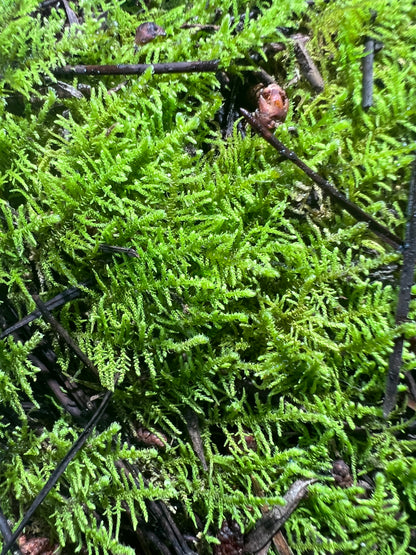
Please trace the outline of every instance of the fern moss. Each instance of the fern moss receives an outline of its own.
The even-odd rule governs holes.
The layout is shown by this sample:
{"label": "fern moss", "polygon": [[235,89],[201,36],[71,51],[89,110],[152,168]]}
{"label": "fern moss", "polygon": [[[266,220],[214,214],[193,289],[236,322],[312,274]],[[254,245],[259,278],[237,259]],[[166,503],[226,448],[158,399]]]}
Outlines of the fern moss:
{"label": "fern moss", "polygon": [[[353,200],[399,234],[403,232],[415,128],[415,62],[412,47],[416,7],[408,0],[396,6],[382,0],[316,2],[313,9],[301,1],[263,2],[258,17],[249,19],[250,3],[236,2],[182,2],[127,3],[81,0],[76,8],[84,19],[77,27],[64,27],[65,13],[53,10],[46,19],[33,0],[6,0],[0,8],[0,158],[1,232],[0,287],[22,317],[36,308],[30,294],[36,286],[45,300],[93,275],[96,285],[59,311],[59,319],[99,369],[100,387],[112,388],[117,372],[121,376],[114,395],[115,421],[97,433],[68,468],[63,479],[40,507],[36,517],[61,546],[78,551],[86,543],[89,553],[134,553],[120,538],[121,520],[130,513],[133,526],[148,518],[147,500],[162,500],[176,510],[189,534],[201,526],[203,541],[209,545],[225,517],[234,519],[246,530],[261,515],[262,506],[278,504],[293,481],[301,476],[320,479],[284,527],[294,553],[408,553],[415,510],[415,441],[410,437],[403,395],[389,427],[382,418],[382,402],[389,355],[396,332],[394,321],[397,280],[380,281],[380,268],[400,264],[400,256],[369,233],[365,226],[324,199],[308,210],[311,187],[299,170],[280,160],[261,138],[237,133],[224,141],[214,118],[223,100],[214,74],[195,74],[128,77],[125,86],[112,95],[106,91],[122,82],[122,77],[78,78],[92,87],[90,99],[57,99],[52,69],[59,65],[181,61],[218,58],[223,69],[241,74],[249,54],[263,56],[263,44],[282,40],[288,48],[275,56],[285,69],[291,108],[286,122],[278,130],[279,138]],[[15,524],[81,429],[61,410],[55,425],[43,428],[25,409],[29,400],[37,409],[46,401],[35,387],[40,370],[26,359],[42,338],[38,331],[24,344],[7,339],[0,341],[0,392],[3,406],[0,508]],[[325,78],[325,91],[314,96],[304,81],[294,81],[296,66],[290,40],[281,30],[303,26],[312,36],[309,48]],[[361,109],[361,61],[365,34],[370,34],[385,44],[376,57],[374,105],[367,113]],[[168,438],[164,451],[125,443],[125,432],[135,422]],[[92,379],[60,342],[49,337],[62,371],[82,384]],[[154,20],[166,29],[166,39],[149,43],[133,54],[134,30],[140,22]],[[204,471],[187,434],[186,411],[197,413],[209,471]],[[335,486],[330,471],[334,458],[350,463],[356,485],[345,490]],[[135,248],[138,257],[103,258],[98,251],[101,243]],[[218,24],[220,30],[209,35],[180,27],[189,22]],[[144,476],[134,480],[119,471],[119,459],[135,464]],[[415,368],[414,352],[405,351],[405,370]],[[364,475],[374,486],[366,495],[359,482]],[[47,334],[47,325],[38,322],[31,326]],[[235,31],[243,13],[248,23]],[[3,416],[11,409],[14,419]]]}

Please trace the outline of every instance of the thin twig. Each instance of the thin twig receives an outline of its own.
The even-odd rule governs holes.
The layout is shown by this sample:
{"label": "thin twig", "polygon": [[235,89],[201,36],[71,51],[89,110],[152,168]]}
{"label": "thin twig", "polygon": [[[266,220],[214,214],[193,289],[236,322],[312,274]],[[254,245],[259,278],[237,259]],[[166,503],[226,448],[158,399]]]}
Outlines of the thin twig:
{"label": "thin twig", "polygon": [[285,506],[276,506],[260,518],[257,522],[253,530],[248,533],[245,539],[244,548],[244,553],[256,553],[262,549],[273,537],[294,511],[300,502],[306,495],[308,491],[308,486],[317,481],[316,479],[311,479],[307,480],[299,480],[295,481],[284,496]]}
{"label": "thin twig", "polygon": [[116,246],[104,244],[100,244],[99,247],[100,250],[105,253],[118,253],[127,255],[129,257],[135,258],[139,258],[139,256],[137,252],[134,248],[130,247],[126,247]]}
{"label": "thin twig", "polygon": [[301,73],[315,91],[320,92],[324,91],[324,81],[316,65],[310,55],[306,47],[306,43],[309,39],[309,37],[298,34],[293,37],[294,43],[294,51]]}
{"label": "thin twig", "polygon": [[64,392],[61,386],[55,378],[49,377],[45,380],[48,386],[59,403],[75,420],[80,420],[82,416],[82,412],[81,408],[77,406],[75,402]]}
{"label": "thin twig", "polygon": [[207,61],[173,62],[169,63],[141,64],[94,65],[86,65],[66,66],[53,70],[53,75],[58,76],[91,75],[138,75],[143,73],[151,67],[153,74],[195,73],[193,72],[217,72],[219,65],[219,60],[209,60]]}
{"label": "thin twig", "polygon": [[294,555],[293,552],[287,542],[281,530],[279,530],[273,537],[273,543],[279,555]]}
{"label": "thin twig", "polygon": [[374,53],[374,49],[375,43],[374,39],[367,37],[364,44],[365,55],[362,60],[362,106],[365,110],[373,105],[373,73]]}
{"label": "thin twig", "polygon": [[96,375],[98,375],[98,370],[94,364],[80,348],[67,331],[52,315],[44,302],[40,299],[39,295],[33,294],[32,296],[45,321],[48,322],[57,335],[61,337],[70,348],[91,371]]}
{"label": "thin twig", "polygon": [[[3,513],[2,513],[0,509],[0,531],[6,543],[8,540],[9,542],[12,537],[12,532],[9,525],[7,520]],[[15,542],[14,543],[11,547],[14,549],[13,554],[14,555],[22,555],[21,551],[20,550],[17,546]]]}
{"label": "thin twig", "polygon": [[75,24],[79,24],[78,18],[73,10],[71,9],[67,0],[62,0],[69,24],[71,26]]}
{"label": "thin twig", "polygon": [[262,68],[259,68],[255,73],[255,74],[259,81],[260,82],[266,85],[270,85],[276,83],[276,80],[268,73]]}
{"label": "thin twig", "polygon": [[53,4],[57,4],[60,0],[46,0],[42,2],[41,3],[38,8],[39,9],[43,9],[55,5]]}
{"label": "thin twig", "polygon": [[353,216],[358,220],[368,224],[369,229],[393,247],[397,249],[402,248],[402,242],[399,237],[364,211],[357,205],[349,200],[329,182],[299,159],[295,152],[290,150],[282,143],[264,126],[251,114],[243,108],[239,108],[242,114],[255,131],[257,131],[261,136],[283,156],[298,167],[320,187],[327,194]]}
{"label": "thin twig", "polygon": [[182,24],[181,27],[183,29],[194,29],[198,31],[214,32],[219,30],[221,26],[210,24]]}
{"label": "thin twig", "polygon": [[15,531],[2,550],[1,555],[5,555],[14,544],[21,533],[32,517],[36,510],[43,501],[54,486],[75,456],[85,443],[98,422],[104,413],[112,396],[113,391],[107,391],[100,405],[84,430],[54,471],[42,489],[39,493],[26,513]]}
{"label": "thin twig", "polygon": [[[69,288],[61,293],[60,293],[45,303],[45,307],[50,311],[61,306],[70,301],[75,299],[81,295],[83,291],[82,291],[81,287],[89,288],[93,282],[92,280],[88,280],[79,284],[79,286]],[[37,309],[5,330],[0,335],[0,339],[2,339],[38,318],[41,316],[41,311]]]}
{"label": "thin twig", "polygon": [[46,383],[60,404],[74,419],[79,420],[82,418],[82,410],[84,409],[86,402],[82,403],[80,399],[81,395],[79,392],[79,388],[72,382],[65,378],[63,383],[58,381],[57,377],[54,376],[55,372],[51,371],[45,363],[32,353],[28,355],[28,359],[32,364],[40,369],[42,374],[42,378]]}
{"label": "thin twig", "polygon": [[204,471],[208,471],[208,466],[206,460],[199,426],[199,422],[198,417],[195,411],[191,408],[187,408],[184,415],[185,417],[188,431],[193,447],[194,451],[200,460]]}
{"label": "thin twig", "polygon": [[[411,289],[414,282],[414,274],[416,262],[416,157],[412,164],[412,171],[409,188],[408,217],[408,222],[406,227],[405,240],[403,251],[403,262],[400,280],[400,287],[396,312],[396,324],[399,325],[403,323],[407,320],[411,296]],[[395,404],[403,351],[404,337],[402,333],[400,336],[395,339],[394,348],[389,361],[389,369],[387,379],[383,410],[384,418],[388,417]]]}
{"label": "thin twig", "polygon": [[406,371],[405,373],[405,377],[408,384],[408,386],[409,392],[413,401],[416,402],[416,382],[412,375],[411,371]]}

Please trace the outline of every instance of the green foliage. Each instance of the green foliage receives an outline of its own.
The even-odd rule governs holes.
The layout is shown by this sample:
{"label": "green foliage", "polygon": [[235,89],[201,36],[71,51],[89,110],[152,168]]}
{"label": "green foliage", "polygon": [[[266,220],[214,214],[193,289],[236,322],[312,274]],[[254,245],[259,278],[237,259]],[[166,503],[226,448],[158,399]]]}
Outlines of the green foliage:
{"label": "green foliage", "polygon": [[[361,487],[352,487],[345,493],[336,488],[320,485],[313,486],[314,494],[298,512],[297,521],[289,524],[288,532],[294,542],[296,537],[307,538],[297,552],[337,553],[335,552],[368,554],[378,552],[392,555],[396,553],[404,554],[408,552],[409,536],[410,532],[404,516],[397,518],[400,509],[400,505],[398,493],[391,484],[387,484],[385,477],[381,474],[376,474],[374,481],[374,492],[369,500]],[[338,515],[337,521],[331,518],[334,513]],[[317,513],[320,517],[316,518]]]}
{"label": "green foliage", "polygon": [[28,359],[28,356],[37,345],[41,338],[40,334],[36,333],[24,344],[20,343],[15,343],[11,337],[0,343],[0,365],[1,397],[4,406],[17,412],[22,419],[26,420],[24,411],[21,406],[20,398],[22,393],[27,395],[32,402],[38,407],[38,404],[33,396],[31,384],[31,380],[36,380],[37,368],[33,366]]}
{"label": "green foliage", "polygon": [[[287,69],[287,82],[296,74],[290,43],[277,27],[297,27],[301,18],[312,34],[310,48],[326,80],[326,91],[314,97],[303,80],[286,88],[293,104],[285,124],[278,129],[279,138],[359,205],[400,234],[403,228],[415,128],[414,119],[415,60],[411,49],[416,9],[409,0],[396,8],[383,0],[318,2],[306,15],[304,1],[263,3],[260,15],[235,33],[240,14],[249,12],[250,3],[231,1],[206,8],[206,2],[140,3],[140,9],[111,0],[78,2],[84,19],[78,27],[64,28],[64,13],[53,11],[48,18],[35,12],[37,1],[8,1],[0,7],[0,85],[2,126],[0,132],[0,283],[22,317],[35,308],[30,292],[33,282],[40,284],[44,300],[93,275],[95,283],[80,302],[69,303],[59,311],[59,319],[98,368],[101,387],[113,388],[116,374],[121,375],[113,398],[117,421],[90,439],[36,515],[60,544],[76,551],[86,544],[90,553],[133,553],[119,539],[122,519],[131,518],[133,528],[149,517],[146,500],[162,500],[185,517],[189,529],[201,519],[207,543],[225,518],[232,518],[248,529],[266,506],[279,505],[290,485],[299,477],[320,478],[284,527],[295,553],[406,553],[410,540],[409,520],[415,515],[415,442],[400,436],[406,429],[402,408],[396,409],[397,426],[387,428],[381,410],[388,360],[396,333],[394,314],[397,286],[376,281],[379,268],[400,262],[400,256],[376,240],[364,226],[326,200],[308,210],[309,184],[299,170],[284,162],[257,136],[223,138],[213,119],[222,102],[216,77],[210,74],[152,75],[151,71],[130,79],[115,95],[106,91],[123,81],[121,77],[79,78],[92,85],[91,99],[56,99],[51,69],[62,64],[157,62],[219,58],[222,68],[240,71],[249,53],[261,54],[264,43],[282,40],[288,48],[275,56]],[[37,408],[43,401],[32,389],[38,371],[26,358],[42,338],[37,332],[24,345],[9,338],[0,342],[0,394],[5,408],[15,410],[20,425],[1,424],[0,441],[2,446],[0,507],[9,519],[17,522],[80,431],[64,413],[51,429],[33,430],[21,403],[29,399]],[[376,58],[375,107],[364,113],[360,105],[362,38],[371,32],[386,45]],[[333,460],[342,457],[351,465],[355,479],[371,475],[375,488],[365,493],[359,484],[345,490],[334,486],[329,471]],[[168,437],[164,451],[123,444],[123,431],[136,423]],[[153,19],[166,29],[167,38],[147,44],[133,54],[134,27]],[[198,415],[208,471],[204,471],[187,435],[186,414],[190,409]],[[53,347],[67,376],[89,381],[71,355],[56,339]],[[98,248],[101,243],[135,248],[138,258],[118,255],[104,259]],[[184,23],[214,23],[220,31],[208,35],[180,27]],[[137,477],[120,470],[121,459],[137,466]],[[11,110],[11,98],[24,97],[22,111]],[[406,370],[415,367],[415,355],[405,350]],[[372,24],[370,7],[378,12]],[[94,510],[105,516],[99,524]]]}

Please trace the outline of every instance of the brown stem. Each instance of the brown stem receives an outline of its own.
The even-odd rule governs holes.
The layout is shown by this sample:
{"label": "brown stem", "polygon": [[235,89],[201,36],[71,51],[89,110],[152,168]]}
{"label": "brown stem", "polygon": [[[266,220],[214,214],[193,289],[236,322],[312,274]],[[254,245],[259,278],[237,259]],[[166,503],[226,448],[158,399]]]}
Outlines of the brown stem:
{"label": "brown stem", "polygon": [[393,247],[397,249],[402,246],[402,240],[386,227],[381,224],[357,205],[349,200],[329,182],[299,159],[295,152],[290,150],[282,143],[264,126],[251,114],[241,107],[240,111],[251,126],[258,133],[283,156],[292,162],[297,166],[307,175],[327,194],[353,216],[358,220],[368,224],[369,229]]}
{"label": "brown stem", "polygon": [[219,65],[219,60],[210,60],[206,61],[175,62],[167,63],[145,64],[128,64],[106,65],[86,65],[66,66],[52,70],[55,76],[92,75],[136,75],[144,73],[148,68],[152,68],[152,73],[157,74],[192,73],[195,72],[217,72]]}

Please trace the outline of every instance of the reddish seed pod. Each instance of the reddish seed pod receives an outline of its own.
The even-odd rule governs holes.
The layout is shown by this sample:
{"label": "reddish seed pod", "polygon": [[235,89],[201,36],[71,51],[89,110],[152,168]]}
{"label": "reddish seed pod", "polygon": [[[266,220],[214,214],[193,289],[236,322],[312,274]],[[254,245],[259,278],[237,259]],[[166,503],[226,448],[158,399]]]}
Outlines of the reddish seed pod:
{"label": "reddish seed pod", "polygon": [[167,438],[164,434],[160,433],[157,435],[153,433],[147,429],[142,427],[143,426],[139,426],[134,429],[135,436],[138,441],[144,445],[148,447],[154,447],[164,449],[167,443]]}
{"label": "reddish seed pod", "polygon": [[275,83],[273,83],[259,90],[257,94],[257,101],[258,107],[255,113],[255,117],[266,127],[271,130],[277,127],[281,123],[285,121],[289,107],[289,101],[286,92],[280,86]]}

